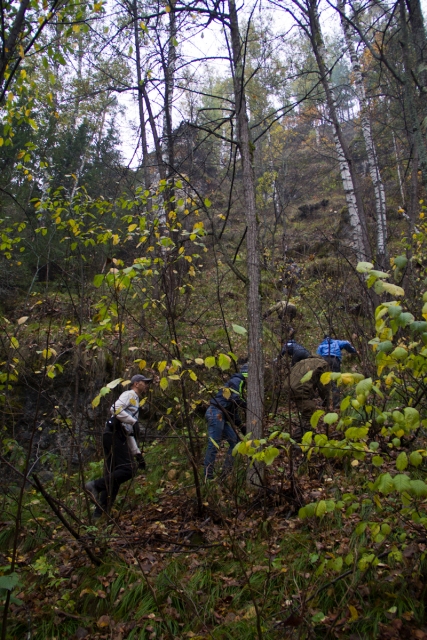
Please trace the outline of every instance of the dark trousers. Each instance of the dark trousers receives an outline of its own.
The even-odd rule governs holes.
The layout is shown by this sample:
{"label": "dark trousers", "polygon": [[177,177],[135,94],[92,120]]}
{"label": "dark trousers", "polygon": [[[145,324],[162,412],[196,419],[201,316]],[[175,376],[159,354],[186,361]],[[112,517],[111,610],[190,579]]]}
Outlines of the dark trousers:
{"label": "dark trousers", "polygon": [[104,469],[104,476],[94,481],[95,487],[99,494],[99,506],[94,510],[99,513],[101,509],[109,512],[117,496],[121,484],[128,481],[135,475],[135,471],[131,456],[128,449],[127,440],[123,433],[115,432],[105,432],[103,435],[103,447],[105,456]]}
{"label": "dark trousers", "polygon": [[225,474],[231,470],[233,463],[232,451],[239,440],[235,431],[228,422],[225,421],[222,411],[211,404],[205,414],[207,423],[208,437],[208,445],[205,456],[204,465],[204,477],[212,480],[215,461],[218,449],[222,439],[226,439],[229,444],[229,448],[227,452],[224,464],[223,473]]}
{"label": "dark trousers", "polygon": [[[327,398],[323,404],[330,403],[332,399],[332,405],[334,409],[339,408],[340,404],[340,393],[336,384],[334,381],[331,381],[330,386],[331,393],[331,397]],[[324,360],[328,363],[329,370],[333,372],[341,372],[341,361],[338,357],[334,356],[323,356]]]}

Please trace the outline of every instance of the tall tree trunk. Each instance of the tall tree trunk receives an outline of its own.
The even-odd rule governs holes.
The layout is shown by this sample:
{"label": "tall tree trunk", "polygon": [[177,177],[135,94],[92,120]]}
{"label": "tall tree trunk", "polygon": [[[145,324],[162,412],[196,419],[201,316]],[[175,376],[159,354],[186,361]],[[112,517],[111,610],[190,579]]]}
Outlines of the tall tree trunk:
{"label": "tall tree trunk", "polygon": [[405,195],[403,185],[402,175],[400,165],[400,161],[397,144],[395,135],[393,130],[390,132],[392,133],[393,145],[395,154],[397,171],[399,186],[400,193],[402,201],[401,204],[402,208],[405,204]]}
{"label": "tall tree trunk", "polygon": [[418,185],[418,156],[417,149],[415,145],[413,145],[412,154],[411,181],[410,211],[409,212],[411,223],[411,228],[412,230],[418,218],[419,210]]}
{"label": "tall tree trunk", "polygon": [[411,28],[412,38],[416,58],[417,66],[415,74],[419,88],[422,101],[422,105],[424,116],[427,116],[427,40],[423,16],[421,7],[420,0],[406,0],[408,11],[409,23]]}
{"label": "tall tree trunk", "polygon": [[330,83],[330,73],[326,65],[326,51],[320,27],[317,5],[318,0],[306,0],[307,13],[311,43],[313,51],[319,70],[321,82],[325,92],[329,115],[333,125],[335,142],[339,163],[352,229],[352,242],[357,261],[370,259],[371,254],[362,200],[358,186],[354,162],[351,156],[347,142],[344,137],[337,113],[335,98]]}
{"label": "tall tree trunk", "polygon": [[163,61],[164,77],[165,85],[163,123],[163,157],[164,161],[167,166],[167,173],[168,177],[172,176],[174,164],[174,147],[173,134],[172,111],[173,99],[175,80],[176,56],[176,47],[177,25],[175,7],[175,0],[169,0],[170,11],[168,15],[169,19],[167,54],[166,58],[162,53]]}
{"label": "tall tree trunk", "polygon": [[132,9],[134,28],[134,35],[136,58],[136,66],[138,89],[137,100],[138,98],[138,106],[140,125],[141,144],[142,148],[143,162],[144,189],[148,189],[150,184],[148,168],[148,150],[146,132],[146,125],[144,111],[144,99],[143,90],[144,80],[141,66],[140,43],[138,24],[138,11],[137,0],[133,0]]}
{"label": "tall tree trunk", "polygon": [[422,133],[420,120],[416,106],[416,98],[412,79],[413,67],[411,59],[405,0],[399,0],[401,36],[399,40],[402,49],[404,69],[403,81],[405,100],[408,117],[408,121],[411,129],[410,134],[416,146],[420,166],[422,173],[424,186],[427,188],[427,148]]}
{"label": "tall tree trunk", "polygon": [[[232,64],[238,144],[241,156],[244,197],[246,213],[247,235],[247,262],[249,283],[248,288],[248,346],[249,364],[247,398],[247,431],[252,433],[255,439],[261,438],[263,433],[264,391],[264,376],[260,290],[260,265],[258,223],[256,211],[255,184],[255,178],[253,168],[253,145],[250,134],[244,87],[244,75],[242,47],[235,0],[228,0],[232,57]],[[252,485],[259,485],[263,477],[264,469],[262,465],[256,465],[248,471],[248,483]]]}
{"label": "tall tree trunk", "polygon": [[353,35],[349,24],[345,17],[345,0],[338,0],[338,7],[345,39],[351,62],[356,95],[359,103],[362,132],[366,149],[368,161],[368,167],[374,189],[375,196],[377,251],[377,263],[382,268],[386,268],[387,256],[387,228],[385,192],[372,133],[369,105],[366,94],[360,63],[355,50]]}

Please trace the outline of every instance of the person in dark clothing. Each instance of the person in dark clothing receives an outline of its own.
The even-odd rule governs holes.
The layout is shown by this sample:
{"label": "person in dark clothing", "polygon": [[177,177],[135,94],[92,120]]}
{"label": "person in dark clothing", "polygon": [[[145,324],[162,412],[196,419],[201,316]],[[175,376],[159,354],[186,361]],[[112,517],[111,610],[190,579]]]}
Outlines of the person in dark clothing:
{"label": "person in dark clothing", "polygon": [[204,461],[204,475],[205,479],[212,479],[218,447],[222,439],[226,439],[229,444],[223,470],[224,475],[231,470],[233,463],[232,452],[238,441],[238,437],[234,428],[241,426],[241,420],[239,412],[239,408],[246,410],[246,403],[242,396],[246,381],[248,369],[248,365],[244,364],[240,369],[239,373],[235,373],[211,400],[205,416],[207,422],[208,438],[208,444]]}
{"label": "person in dark clothing", "polygon": [[138,469],[145,469],[145,461],[136,443],[135,438],[138,434],[138,421],[139,401],[148,390],[152,378],[147,378],[140,373],[131,378],[131,389],[121,394],[110,410],[112,418],[106,422],[106,429],[103,435],[102,440],[105,458],[103,477],[87,482],[85,486],[86,490],[96,502],[96,506],[93,517],[97,520],[104,512],[109,513],[118,493],[120,486],[134,477]]}
{"label": "person in dark clothing", "polygon": [[[289,380],[285,382],[285,387],[289,390],[291,398],[295,402],[298,412],[300,422],[300,426],[294,432],[293,436],[298,439],[302,437],[306,431],[310,429],[310,419],[316,408],[315,396],[317,392],[323,401],[327,398],[327,388],[320,381],[321,376],[327,369],[327,364],[323,358],[315,357],[310,357],[299,362],[291,368]],[[302,382],[303,377],[310,371],[312,371],[312,375],[310,379]]]}
{"label": "person in dark clothing", "polygon": [[290,339],[283,345],[281,353],[281,357],[288,355],[292,358],[291,362],[291,366],[293,366],[300,361],[311,357],[310,352],[304,347],[293,339]]}

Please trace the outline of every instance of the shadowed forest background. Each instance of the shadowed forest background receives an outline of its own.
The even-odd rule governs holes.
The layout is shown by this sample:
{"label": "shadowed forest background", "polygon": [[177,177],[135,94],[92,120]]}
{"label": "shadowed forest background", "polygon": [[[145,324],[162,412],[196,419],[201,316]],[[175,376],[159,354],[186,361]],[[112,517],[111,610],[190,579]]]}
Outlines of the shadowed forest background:
{"label": "shadowed forest background", "polygon": [[[261,3],[210,2],[75,2],[71,0],[13,0],[0,5],[0,399],[1,445],[0,597],[1,639],[132,639],[427,638],[427,522],[426,445],[427,413],[427,230],[424,199],[427,176],[427,38],[420,0],[349,1],[286,0]],[[147,471],[123,486],[111,515],[95,523],[84,483],[103,474],[101,435],[112,403],[137,373],[154,376],[154,385],[141,404],[140,418]],[[298,439],[299,415],[287,392],[291,362],[279,354],[292,326],[298,341],[314,354],[325,333],[352,342],[358,356],[345,356],[341,373],[324,373],[323,384],[339,388],[340,408],[319,405],[308,432]],[[249,359],[247,433],[235,448],[233,474],[204,483],[202,467],[207,438],[204,416],[210,399],[244,360]],[[296,316],[280,319],[268,310],[281,299],[296,307]],[[132,136],[123,123],[136,116]],[[217,472],[225,452],[223,443],[218,454]]]}

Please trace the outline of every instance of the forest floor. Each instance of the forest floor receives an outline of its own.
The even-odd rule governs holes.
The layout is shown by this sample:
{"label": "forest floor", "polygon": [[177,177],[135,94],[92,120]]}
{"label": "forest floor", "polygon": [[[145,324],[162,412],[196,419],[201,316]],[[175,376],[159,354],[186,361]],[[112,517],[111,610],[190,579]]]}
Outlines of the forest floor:
{"label": "forest floor", "polygon": [[[148,472],[123,487],[111,518],[104,517],[94,525],[89,519],[85,493],[79,489],[79,476],[68,478],[68,487],[46,483],[46,490],[68,506],[82,523],[77,526],[80,539],[76,540],[56,517],[37,491],[28,492],[22,518],[23,526],[19,538],[17,595],[11,606],[7,637],[58,640],[73,638],[104,639],[201,638],[225,639],[334,638],[427,639],[427,627],[423,625],[426,590],[423,571],[414,573],[411,557],[426,545],[415,528],[404,531],[408,541],[404,562],[396,565],[387,555],[394,545],[391,540],[377,546],[386,558],[378,566],[357,570],[357,560],[363,553],[365,535],[353,533],[358,523],[369,518],[370,502],[365,482],[351,465],[312,458],[308,461],[299,450],[293,452],[294,477],[291,485],[289,449],[286,445],[268,471],[268,489],[259,494],[247,493],[243,460],[238,458],[231,476],[202,485],[202,511],[198,510],[192,473],[177,439],[169,436],[146,446]],[[323,518],[299,519],[299,506],[315,501],[341,500],[346,518],[337,510],[325,513]],[[8,564],[13,534],[13,500],[3,504],[10,517],[0,529],[1,565]],[[366,505],[359,511],[357,499],[366,492]],[[91,476],[99,475],[100,464],[92,464]],[[89,547],[98,564],[89,559],[83,548]],[[217,469],[221,469],[221,450]]]}

